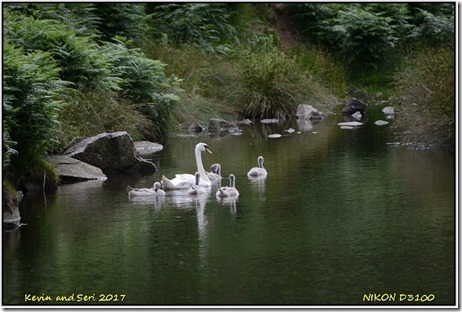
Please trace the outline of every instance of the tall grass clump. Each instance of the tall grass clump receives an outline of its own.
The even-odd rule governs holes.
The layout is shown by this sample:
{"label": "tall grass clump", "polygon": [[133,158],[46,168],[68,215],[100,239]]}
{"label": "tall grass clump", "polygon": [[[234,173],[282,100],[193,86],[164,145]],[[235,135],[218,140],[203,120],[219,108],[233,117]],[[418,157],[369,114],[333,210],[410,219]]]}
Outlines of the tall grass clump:
{"label": "tall grass clump", "polygon": [[300,45],[293,48],[293,53],[295,56],[295,60],[297,64],[308,76],[324,85],[338,95],[344,95],[347,89],[347,78],[348,80],[347,68],[339,61],[334,58],[326,49],[321,46],[307,45]]}
{"label": "tall grass clump", "polygon": [[180,123],[190,123],[194,121],[201,121],[205,122],[214,117],[219,116],[234,116],[238,101],[237,97],[237,93],[240,88],[239,83],[241,74],[240,69],[232,59],[226,58],[219,54],[210,53],[206,53],[197,46],[185,45],[175,46],[160,44],[155,41],[149,41],[144,44],[142,48],[143,52],[150,58],[157,59],[169,65],[164,69],[167,75],[174,74],[182,79],[180,84],[182,91],[176,93],[179,97],[179,101],[173,106],[171,111],[173,122]]}
{"label": "tall grass clump", "polygon": [[242,71],[240,97],[241,106],[239,113],[242,117],[252,119],[277,118],[287,118],[294,115],[296,108],[298,104],[307,103],[326,109],[334,100],[329,91],[307,76],[297,63],[295,59],[284,54],[275,49],[268,52],[262,51],[255,52],[245,51],[241,55],[239,60]]}
{"label": "tall grass clump", "polygon": [[430,48],[410,55],[404,70],[397,75],[394,83],[400,100],[399,113],[394,126],[401,131],[403,141],[420,143],[429,146],[454,148],[455,141],[455,97],[454,70],[455,66],[453,48]]}
{"label": "tall grass clump", "polygon": [[131,135],[134,140],[140,140],[144,138],[142,133],[151,127],[151,123],[145,115],[138,111],[134,104],[128,100],[114,93],[104,92],[100,90],[90,90],[83,93],[74,92],[73,96],[69,96],[59,114],[60,123],[53,134],[60,143],[59,147],[67,145],[76,137],[90,137],[102,132],[107,132],[126,131]]}
{"label": "tall grass clump", "polygon": [[296,93],[300,77],[293,71],[294,67],[292,61],[279,52],[276,51],[268,53],[259,53],[259,54],[248,52],[242,56],[242,63],[243,67],[242,76],[242,107],[240,111],[240,115],[245,118],[256,119],[273,118],[271,117],[282,118],[292,114],[296,106]]}

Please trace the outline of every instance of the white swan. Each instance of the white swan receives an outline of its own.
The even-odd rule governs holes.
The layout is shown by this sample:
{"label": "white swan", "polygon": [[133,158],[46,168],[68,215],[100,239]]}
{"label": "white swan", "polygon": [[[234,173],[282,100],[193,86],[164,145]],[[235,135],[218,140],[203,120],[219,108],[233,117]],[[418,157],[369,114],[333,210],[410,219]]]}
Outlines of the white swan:
{"label": "white swan", "polygon": [[229,177],[230,185],[229,187],[220,187],[216,193],[216,197],[220,198],[231,197],[237,197],[239,196],[239,192],[238,191],[235,187],[235,176],[232,174],[231,173]]}
{"label": "white swan", "polygon": [[221,165],[217,163],[214,163],[210,168],[211,172],[207,172],[207,175],[212,182],[217,182],[221,181],[222,177],[221,176]]}
{"label": "white swan", "polygon": [[153,188],[132,188],[131,186],[127,185],[126,190],[128,193],[129,198],[133,197],[148,196],[152,196],[165,195],[165,193],[161,188],[160,190],[161,185],[159,182],[155,182],[153,186]]}
{"label": "white swan", "polygon": [[205,188],[205,187],[199,185],[200,180],[200,176],[199,172],[196,172],[195,175],[196,180],[196,184],[195,185],[190,187],[188,191],[188,194],[191,195],[197,195],[204,194],[208,191]]}
{"label": "white swan", "polygon": [[[165,189],[185,189],[195,185],[195,175],[189,174],[176,174],[174,179],[170,180],[163,176],[162,177],[162,183]],[[212,154],[206,143],[198,143],[195,148],[195,156],[197,167],[197,171],[200,175],[200,185],[206,187],[211,187],[211,182],[207,175],[205,171],[202,163],[201,152],[206,152]]]}
{"label": "white swan", "polygon": [[264,160],[263,156],[259,156],[257,160],[259,167],[253,167],[247,174],[248,177],[251,178],[263,178],[267,176],[267,171],[263,166]]}

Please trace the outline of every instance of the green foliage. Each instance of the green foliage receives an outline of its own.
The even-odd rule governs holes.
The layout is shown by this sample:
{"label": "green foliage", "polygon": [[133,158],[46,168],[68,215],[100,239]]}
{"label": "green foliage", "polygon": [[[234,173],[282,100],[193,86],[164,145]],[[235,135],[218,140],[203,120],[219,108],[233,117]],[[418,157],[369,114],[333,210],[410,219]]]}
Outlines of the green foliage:
{"label": "green foliage", "polygon": [[399,114],[395,124],[401,131],[406,142],[417,142],[429,145],[454,147],[455,129],[455,112],[454,51],[448,48],[428,48],[410,56],[404,69],[396,76],[395,85],[400,101]]}
{"label": "green foliage", "polygon": [[422,9],[418,9],[417,12],[416,17],[420,22],[413,32],[409,34],[409,39],[418,41],[422,45],[428,45],[448,47],[454,47],[454,14],[446,15],[436,15]]}
{"label": "green foliage", "polygon": [[347,71],[344,65],[333,57],[326,49],[320,46],[304,46],[301,45],[294,47],[293,52],[295,56],[295,60],[299,68],[301,68],[308,76],[316,81],[318,81],[332,90],[335,94],[342,95],[346,92]]}
{"label": "green foliage", "polygon": [[151,124],[147,117],[137,110],[134,104],[115,93],[104,92],[100,90],[92,90],[84,93],[75,93],[67,98],[66,103],[60,112],[58,118],[60,121],[59,127],[56,128],[54,135],[60,143],[60,147],[67,145],[76,137],[89,137],[104,132],[127,131],[135,141],[143,138],[142,131],[149,128]]}
{"label": "green foliage", "polygon": [[331,30],[334,34],[337,45],[339,49],[339,54],[346,59],[349,64],[356,64],[373,65],[383,60],[383,58],[395,45],[398,39],[394,28],[391,24],[392,18],[382,16],[378,13],[369,12],[353,6],[349,11],[340,11],[337,18],[334,21],[334,26]]}
{"label": "green foliage", "polygon": [[[98,28],[102,19],[97,16],[95,7],[90,4],[9,4],[4,7],[4,57],[3,100],[4,121],[3,128],[3,169],[11,179],[19,180],[33,171],[44,155],[57,150],[76,136],[93,135],[110,129],[127,130],[139,138],[141,133],[143,137],[154,140],[166,135],[167,125],[172,106],[178,102],[179,80],[173,76],[168,78],[164,72],[165,64],[147,58],[139,49],[132,47],[133,43],[120,37],[109,42],[101,42],[102,34]],[[126,109],[130,117],[124,117],[119,108]],[[79,114],[79,109],[85,108],[90,114]],[[124,13],[129,6],[123,6]],[[119,16],[122,21],[127,16]],[[135,5],[134,11],[141,6]]]}
{"label": "green foliage", "polygon": [[240,113],[244,118],[257,119],[279,117],[283,118],[292,114],[296,106],[296,92],[299,85],[300,77],[297,72],[292,60],[275,51],[271,53],[257,54],[249,52],[244,54],[242,58],[243,67],[242,78],[242,83],[243,91],[242,100],[243,106]]}
{"label": "green foliage", "polygon": [[[25,172],[35,166],[35,162],[47,153],[52,147],[51,135],[53,127],[58,124],[57,116],[62,105],[60,95],[67,92],[68,84],[58,78],[59,69],[49,53],[38,51],[25,54],[22,48],[16,48],[4,40],[3,87],[3,139],[3,166],[4,171],[10,165]],[[18,174],[15,178],[20,178],[22,174]]]}
{"label": "green foliage", "polygon": [[95,13],[94,4],[90,3],[4,3],[4,7],[6,12],[5,16],[13,15],[17,18],[22,15],[30,17],[39,20],[52,20],[59,25],[65,25],[67,29],[73,29],[78,36],[92,36],[99,35],[99,32],[95,31],[101,23],[100,18]]}
{"label": "green foliage", "polygon": [[237,93],[241,89],[240,84],[241,70],[237,63],[231,58],[222,59],[218,54],[204,54],[202,50],[196,46],[190,45],[183,45],[174,47],[167,45],[160,45],[154,42],[148,42],[143,46],[143,50],[150,58],[162,60],[162,62],[169,64],[165,69],[167,73],[174,73],[182,78],[181,85],[183,91],[178,93],[180,100],[173,108],[172,113],[173,121],[177,123],[198,121],[207,122],[211,118],[218,116],[228,116],[231,118],[235,118],[236,105],[240,104]]}
{"label": "green foliage", "polygon": [[178,103],[179,97],[175,94],[180,91],[179,85],[181,81],[174,76],[166,77],[164,70],[166,64],[158,60],[146,58],[140,49],[128,49],[122,40],[115,40],[111,43],[106,43],[104,49],[108,55],[111,55],[111,61],[114,67],[114,75],[120,79],[121,95],[135,104],[136,109],[153,122],[153,127],[148,127],[143,133],[145,137],[153,140],[157,137],[164,137],[168,128],[168,123],[172,106]]}
{"label": "green foliage", "polygon": [[383,64],[394,60],[394,55],[399,54],[405,44],[414,44],[416,39],[423,45],[453,45],[454,17],[453,18],[454,5],[445,3],[432,3],[431,5],[402,3],[312,3],[308,4],[287,4],[287,13],[293,18],[295,26],[306,40],[326,47],[336,55],[343,57],[353,71],[360,65],[363,72],[365,64],[370,69],[374,69]]}
{"label": "green foliage", "polygon": [[101,21],[98,25],[98,29],[102,34],[102,40],[109,40],[117,36],[122,36],[134,41],[138,44],[141,42],[146,24],[145,3],[119,3],[97,2],[94,5],[95,9],[94,11]]}
{"label": "green foliage", "polygon": [[116,90],[119,82],[118,79],[111,75],[110,69],[111,65],[106,57],[99,50],[98,46],[92,37],[88,36],[80,36],[72,29],[56,20],[44,19],[36,19],[32,17],[23,15],[9,14],[6,12],[5,16],[4,27],[6,30],[6,36],[11,43],[16,46],[23,47],[25,51],[43,51],[49,53],[60,68],[59,77],[63,80],[73,82],[77,88],[82,90],[98,88],[109,90]]}
{"label": "green foliage", "polygon": [[154,11],[149,18],[149,24],[152,28],[151,35],[158,40],[164,42],[171,42],[177,44],[182,43],[193,44],[208,52],[223,54],[229,54],[231,51],[228,41],[234,41],[235,35],[235,28],[228,23],[229,15],[227,12],[226,4],[214,4],[183,3],[181,4],[169,4],[156,6]]}

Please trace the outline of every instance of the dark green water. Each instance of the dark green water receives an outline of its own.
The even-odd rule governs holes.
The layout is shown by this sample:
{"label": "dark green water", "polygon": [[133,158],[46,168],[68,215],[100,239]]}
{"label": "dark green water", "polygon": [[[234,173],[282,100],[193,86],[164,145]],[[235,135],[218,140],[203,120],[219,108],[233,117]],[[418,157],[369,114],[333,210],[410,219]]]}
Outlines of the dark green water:
{"label": "dark green water", "polygon": [[[282,132],[288,125],[244,126],[242,135],[213,138],[207,135],[172,139],[154,159],[159,171],[153,176],[138,178],[123,176],[110,177],[106,182],[89,182],[63,186],[45,199],[41,194],[26,196],[21,205],[22,222],[28,223],[14,232],[3,233],[3,305],[42,304],[31,300],[32,295],[50,297],[46,304],[57,304],[56,296],[68,296],[69,303],[82,304],[86,294],[89,304],[103,304],[100,299],[112,299],[109,304],[176,305],[252,305],[326,305],[345,305],[382,304],[455,305],[455,162],[453,154],[433,151],[412,151],[387,144],[393,142],[386,127],[377,127],[371,122],[358,130],[339,130],[336,124],[340,117],[333,116],[301,134]],[[171,193],[159,200],[129,202],[124,186],[149,187],[164,174],[170,178],[176,173],[195,173],[193,150],[197,142],[207,142],[214,155],[202,155],[206,171],[215,161],[222,165],[223,177],[234,172],[240,196],[236,202],[219,202],[215,197],[216,187],[204,201]],[[265,155],[265,165],[269,173],[265,181],[257,183],[246,178],[246,172],[257,164],[258,155]],[[411,294],[433,300],[424,303],[400,301],[400,294]],[[381,295],[381,299],[397,298],[386,302],[368,300],[370,294]],[[275,132],[284,134],[280,139],[268,139],[266,135]]]}

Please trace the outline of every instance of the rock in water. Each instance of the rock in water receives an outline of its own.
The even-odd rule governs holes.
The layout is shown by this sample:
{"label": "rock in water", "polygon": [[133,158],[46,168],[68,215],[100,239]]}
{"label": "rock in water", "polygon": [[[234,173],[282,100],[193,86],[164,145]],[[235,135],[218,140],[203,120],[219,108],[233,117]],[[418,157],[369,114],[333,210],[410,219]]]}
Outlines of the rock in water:
{"label": "rock in water", "polygon": [[156,173],[156,168],[154,164],[137,156],[132,138],[126,131],[110,133],[103,133],[93,137],[82,139],[67,147],[63,153],[63,155],[77,159],[101,169],[105,174],[120,173],[128,173],[140,175],[150,175]]}
{"label": "rock in water", "polygon": [[357,121],[353,121],[349,122],[344,122],[338,123],[339,126],[356,127],[362,126],[362,123]]}
{"label": "rock in water", "polygon": [[382,110],[382,112],[386,115],[393,115],[395,114],[394,109],[393,107],[384,107]]}
{"label": "rock in water", "polygon": [[77,159],[72,158],[67,156],[47,156],[46,159],[47,161],[55,166],[58,174],[62,183],[70,183],[86,181],[91,180],[105,180],[108,178],[104,174],[100,168],[91,165],[83,162]]}
{"label": "rock in water", "polygon": [[214,132],[231,131],[235,131],[238,127],[234,123],[221,119],[217,118],[213,118],[209,120],[209,127],[208,125],[209,132]]}
{"label": "rock in water", "polygon": [[19,226],[21,218],[19,208],[19,200],[18,195],[14,194],[9,194],[3,190],[2,193],[2,215],[3,229],[6,230],[13,229]]}
{"label": "rock in water", "polygon": [[319,120],[323,119],[323,116],[321,112],[317,109],[310,105],[306,104],[299,104],[297,107],[296,117],[297,119],[312,120]]}
{"label": "rock in water", "polygon": [[148,158],[154,155],[154,154],[163,150],[163,146],[161,144],[148,141],[136,141],[138,142],[134,142],[134,146],[138,155],[143,158]]}
{"label": "rock in water", "polygon": [[342,114],[347,115],[351,115],[358,111],[362,114],[360,115],[364,115],[368,105],[355,98],[352,98],[345,106],[342,111]]}
{"label": "rock in water", "polygon": [[375,123],[378,127],[379,126],[387,125],[389,122],[382,120],[379,120],[375,121]]}
{"label": "rock in water", "polygon": [[362,117],[363,117],[361,113],[358,111],[351,115],[351,118],[352,116],[355,120],[360,121],[361,121]]}

